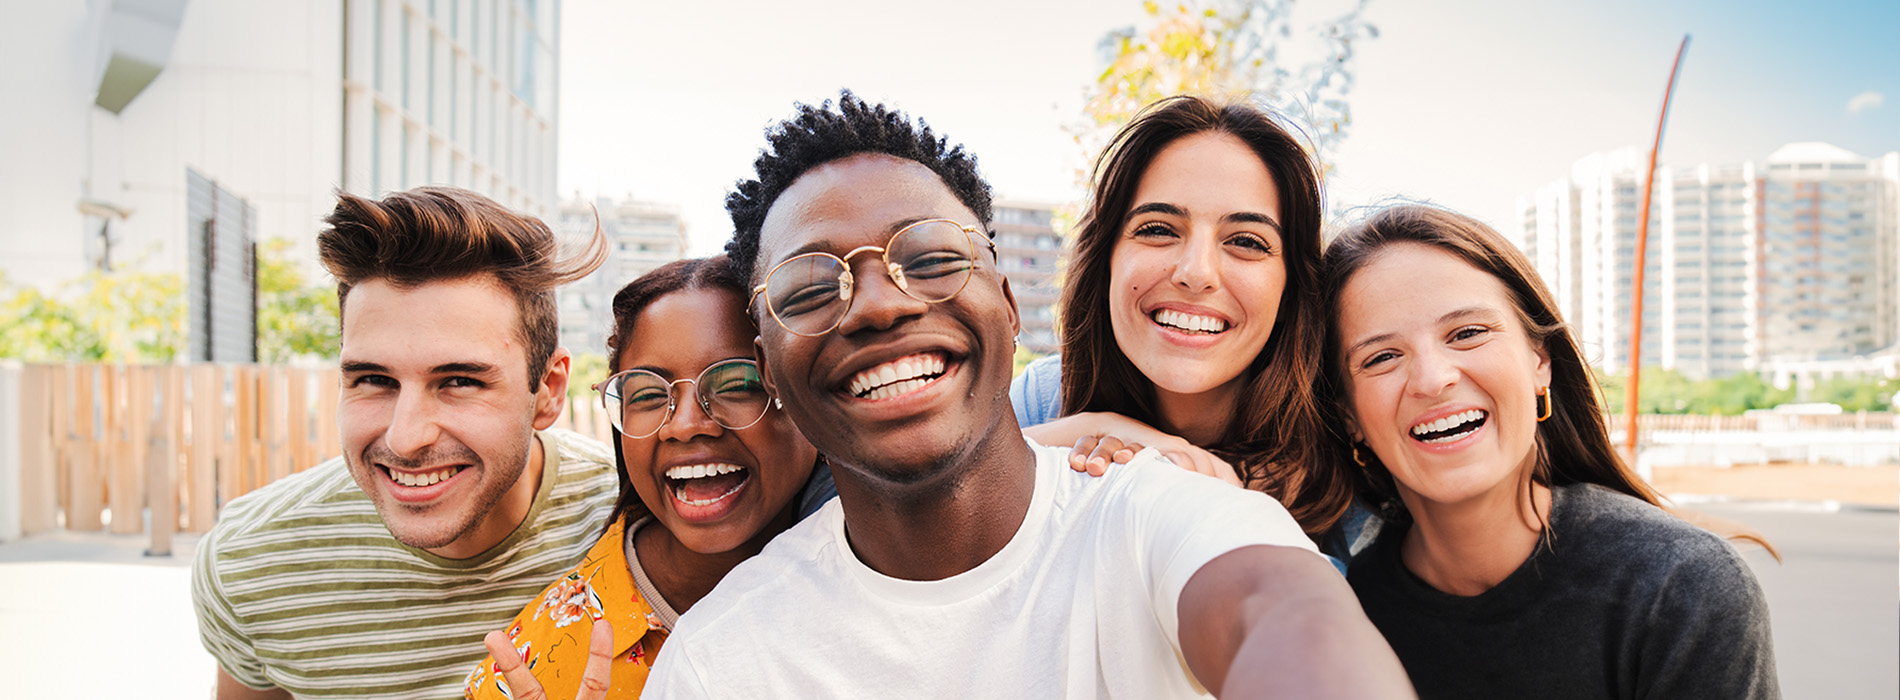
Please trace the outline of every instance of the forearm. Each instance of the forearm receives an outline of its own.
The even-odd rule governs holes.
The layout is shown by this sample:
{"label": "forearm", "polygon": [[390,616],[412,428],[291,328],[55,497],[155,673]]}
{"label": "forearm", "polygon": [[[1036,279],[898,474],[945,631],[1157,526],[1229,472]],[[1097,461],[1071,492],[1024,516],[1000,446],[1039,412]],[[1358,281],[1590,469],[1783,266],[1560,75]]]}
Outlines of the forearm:
{"label": "forearm", "polygon": [[292,696],[286,691],[281,688],[270,688],[262,690],[251,688],[238,681],[221,669],[217,673],[216,700],[289,700]]}

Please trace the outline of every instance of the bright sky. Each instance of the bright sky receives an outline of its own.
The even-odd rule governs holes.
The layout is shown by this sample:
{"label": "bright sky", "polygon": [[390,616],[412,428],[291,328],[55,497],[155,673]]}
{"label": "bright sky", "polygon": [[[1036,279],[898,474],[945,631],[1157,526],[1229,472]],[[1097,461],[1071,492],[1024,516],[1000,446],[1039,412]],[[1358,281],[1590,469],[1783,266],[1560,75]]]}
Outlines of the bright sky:
{"label": "bright sky", "polygon": [[[1603,0],[1591,3],[1540,3],[1517,0],[1372,0],[1365,15],[1381,36],[1357,47],[1352,130],[1334,159],[1328,197],[1349,207],[1396,195],[1426,199],[1473,214],[1511,234],[1515,198],[1568,174],[1571,162],[1593,152],[1650,143],[1672,57],[1684,32],[1692,35],[1661,157],[1665,164],[1729,163],[1761,158],[1788,141],[1827,141],[1867,156],[1900,148],[1900,3],[1817,0],[1797,5],[1750,0]],[[735,0],[713,4],[566,0],[564,6],[559,187],[564,195],[623,195],[681,205],[696,255],[718,251],[730,229],[721,204],[733,182],[750,174],[766,125],[791,114],[793,102],[819,102],[847,86],[868,99],[895,104],[973,151],[999,196],[1055,203],[1081,197],[1073,176],[1084,157],[1061,127],[1078,119],[1084,90],[1103,67],[1097,45],[1106,32],[1143,21],[1139,0],[969,0],[957,3],[904,3],[885,0]],[[1324,15],[1341,0],[1305,0],[1302,15]]]}

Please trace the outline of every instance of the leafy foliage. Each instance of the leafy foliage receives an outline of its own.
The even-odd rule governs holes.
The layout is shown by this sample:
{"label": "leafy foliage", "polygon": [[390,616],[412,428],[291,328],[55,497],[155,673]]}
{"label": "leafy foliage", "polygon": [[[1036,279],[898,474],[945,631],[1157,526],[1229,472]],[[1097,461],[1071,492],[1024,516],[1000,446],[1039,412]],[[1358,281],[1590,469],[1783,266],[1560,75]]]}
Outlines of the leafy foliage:
{"label": "leafy foliage", "polygon": [[[1896,390],[1900,390],[1900,381],[1871,377],[1836,378],[1818,381],[1804,398],[1792,387],[1780,390],[1754,373],[1743,373],[1723,378],[1694,381],[1675,371],[1647,367],[1642,370],[1639,403],[1639,413],[1718,415],[1739,415],[1748,410],[1772,408],[1785,403],[1804,402],[1835,403],[1848,412],[1892,410],[1891,400]],[[1621,412],[1626,397],[1627,374],[1599,375],[1599,382],[1604,390],[1606,404],[1612,412]]]}
{"label": "leafy foliage", "polygon": [[177,274],[142,272],[94,272],[63,284],[51,295],[31,287],[12,285],[0,272],[0,316],[11,321],[0,328],[0,356],[34,362],[169,362],[184,344],[185,306],[181,280]]}
{"label": "leafy foliage", "polygon": [[1350,0],[1348,9],[1340,15],[1309,24],[1296,16],[1296,0],[1190,0],[1167,6],[1151,1],[1142,3],[1150,23],[1144,32],[1131,27],[1108,34],[1101,45],[1107,65],[1085,97],[1086,123],[1070,131],[1089,155],[1097,154],[1110,136],[1146,105],[1165,97],[1188,92],[1216,98],[1246,95],[1303,124],[1321,161],[1344,138],[1352,120],[1346,97],[1353,85],[1353,43],[1378,37],[1377,28],[1361,18],[1368,0]]}
{"label": "leafy foliage", "polygon": [[340,347],[340,319],[335,286],[309,283],[289,256],[291,241],[279,238],[260,242],[257,256],[257,324],[259,362],[278,365],[294,358],[335,359]]}

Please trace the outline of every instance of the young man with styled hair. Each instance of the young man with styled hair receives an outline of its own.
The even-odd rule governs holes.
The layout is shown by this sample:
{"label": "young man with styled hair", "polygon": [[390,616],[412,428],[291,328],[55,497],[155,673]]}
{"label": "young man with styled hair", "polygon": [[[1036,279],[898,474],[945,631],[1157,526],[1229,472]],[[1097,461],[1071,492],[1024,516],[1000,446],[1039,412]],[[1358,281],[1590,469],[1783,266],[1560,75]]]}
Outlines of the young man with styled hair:
{"label": "young man with styled hair", "polygon": [[1403,670],[1337,574],[1277,501],[1166,465],[1150,450],[1099,479],[1069,469],[1068,450],[1026,442],[1007,402],[1018,314],[987,234],[991,197],[970,156],[899,113],[844,93],[837,105],[807,106],[768,133],[769,149],[756,160],[756,175],[727,199],[737,232],[728,252],[753,275],[759,353],[766,385],[833,466],[839,498],[736,569],[682,618],[646,689],[647,697],[1196,697],[1411,697]]}
{"label": "young man with styled hair", "polygon": [[230,501],[198,549],[193,592],[202,640],[220,664],[219,699],[304,697],[409,698],[459,696],[464,675],[484,654],[482,635],[505,624],[549,582],[567,571],[588,549],[618,490],[610,455],[601,443],[549,428],[564,408],[570,356],[559,346],[554,288],[597,269],[606,255],[604,234],[597,231],[585,253],[565,260],[548,226],[464,189],[424,187],[374,200],[343,193],[318,240],[322,263],[337,280],[342,324],[338,418],[344,455]]}

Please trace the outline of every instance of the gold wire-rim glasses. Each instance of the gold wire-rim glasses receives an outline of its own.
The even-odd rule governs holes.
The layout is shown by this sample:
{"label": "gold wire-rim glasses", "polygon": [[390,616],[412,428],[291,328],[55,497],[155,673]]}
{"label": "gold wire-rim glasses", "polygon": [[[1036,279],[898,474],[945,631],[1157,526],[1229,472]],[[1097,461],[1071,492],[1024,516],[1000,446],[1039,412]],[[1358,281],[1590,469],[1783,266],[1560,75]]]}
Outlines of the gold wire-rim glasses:
{"label": "gold wire-rim glasses", "polygon": [[[816,258],[834,260],[841,270],[838,294],[845,304],[830,324],[820,331],[809,333],[794,330],[782,318],[769,296],[765,299],[765,307],[776,323],[789,333],[803,337],[818,337],[835,330],[847,315],[853,298],[854,278],[851,271],[851,259],[862,253],[874,251],[878,253],[886,276],[907,296],[929,303],[940,303],[956,297],[966,287],[974,274],[976,259],[976,241],[981,240],[995,260],[997,256],[996,245],[982,229],[945,218],[932,218],[913,222],[894,232],[883,246],[859,246],[841,257],[824,252],[810,252],[791,257],[775,265],[766,275],[763,282],[754,288],[748,300],[748,316],[753,315],[760,296],[766,292],[774,275],[786,266],[801,260]],[[966,257],[971,261],[971,267],[962,273],[962,280],[954,290],[938,298],[920,297],[911,291],[902,266],[889,260],[890,243],[909,233],[929,224],[947,224],[962,230],[969,247]]]}
{"label": "gold wire-rim glasses", "polygon": [[[655,435],[663,429],[676,413],[679,402],[675,392],[680,383],[692,384],[692,397],[705,416],[727,430],[743,430],[759,423],[770,410],[772,398],[764,396],[758,415],[740,425],[729,425],[712,406],[714,399],[701,394],[702,381],[716,371],[735,366],[750,366],[755,382],[760,374],[756,360],[733,358],[707,365],[697,376],[670,380],[650,370],[638,369],[623,370],[590,387],[600,395],[600,402],[615,430],[627,437],[642,439]],[[625,425],[626,396],[624,392],[625,378],[642,374],[652,376],[664,386],[667,398],[667,406],[660,419],[649,432],[636,435],[627,433]],[[608,388],[613,388],[616,394],[610,394]],[[615,397],[621,405],[613,405]]]}

